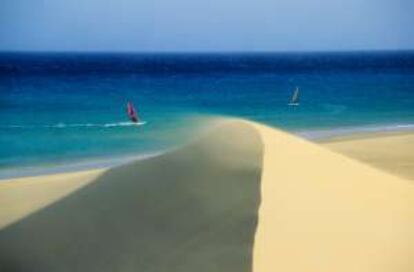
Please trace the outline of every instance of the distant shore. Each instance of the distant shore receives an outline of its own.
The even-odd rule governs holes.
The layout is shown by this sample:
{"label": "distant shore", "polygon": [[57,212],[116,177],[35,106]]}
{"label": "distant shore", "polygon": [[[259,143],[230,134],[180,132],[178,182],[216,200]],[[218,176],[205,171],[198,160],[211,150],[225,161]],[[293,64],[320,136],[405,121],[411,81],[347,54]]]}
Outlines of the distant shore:
{"label": "distant shore", "polygon": [[381,133],[369,133],[350,135],[332,138],[319,141],[319,144],[331,150],[362,162],[372,166],[383,171],[388,172],[394,175],[410,179],[414,181],[414,154],[413,150],[414,144],[414,132],[383,132]]}
{"label": "distant shore", "polygon": [[396,134],[414,133],[414,124],[408,123],[406,124],[388,124],[357,126],[343,127],[323,129],[318,129],[302,130],[296,131],[293,133],[310,140],[320,142],[337,140],[355,138],[373,137],[385,135]]}

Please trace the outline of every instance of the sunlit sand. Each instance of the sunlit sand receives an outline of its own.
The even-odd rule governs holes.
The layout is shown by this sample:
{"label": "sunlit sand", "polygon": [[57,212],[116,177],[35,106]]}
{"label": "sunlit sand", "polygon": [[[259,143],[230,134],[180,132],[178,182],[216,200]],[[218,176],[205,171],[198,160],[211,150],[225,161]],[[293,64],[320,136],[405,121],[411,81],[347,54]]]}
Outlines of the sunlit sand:
{"label": "sunlit sand", "polygon": [[324,142],[323,145],[332,150],[356,159],[360,161],[371,165],[375,167],[399,176],[414,180],[414,133],[406,133],[396,134],[392,134],[375,134],[361,135],[353,137],[346,137],[334,139]]}
{"label": "sunlit sand", "polygon": [[[383,165],[344,151],[339,142],[326,145],[318,145],[266,126],[241,120],[218,120],[212,124],[205,134],[195,136],[193,142],[177,150],[115,168],[8,180],[0,182],[0,271],[301,271],[391,271],[414,271],[414,186],[411,180],[388,173]],[[380,142],[365,145],[361,139],[356,150],[374,150]],[[392,168],[394,172],[401,168]]]}

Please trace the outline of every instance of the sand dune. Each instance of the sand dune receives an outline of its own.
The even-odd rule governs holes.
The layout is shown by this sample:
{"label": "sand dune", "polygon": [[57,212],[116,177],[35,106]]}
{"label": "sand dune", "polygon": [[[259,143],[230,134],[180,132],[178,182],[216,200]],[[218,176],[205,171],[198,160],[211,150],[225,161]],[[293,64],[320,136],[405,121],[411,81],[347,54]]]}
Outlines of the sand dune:
{"label": "sand dune", "polygon": [[253,271],[414,271],[414,262],[412,258],[414,250],[414,187],[410,181],[398,178],[305,141],[263,126],[255,125],[260,132],[264,146],[263,170],[261,184],[262,203],[259,212],[259,221],[255,239]]}
{"label": "sand dune", "polygon": [[224,120],[216,122],[206,134],[185,147],[159,156],[112,169],[70,174],[63,174],[6,181],[0,185],[0,271],[319,271],[414,271],[414,187],[409,180],[396,177],[301,139],[258,124],[236,120]]}
{"label": "sand dune", "polygon": [[[249,271],[251,267],[253,242],[257,221],[257,214],[260,197],[260,170],[262,154],[262,144],[258,133],[250,126],[239,122],[224,126],[217,124],[217,130],[182,149],[157,157],[102,172],[97,178],[87,178],[87,184],[57,202],[54,196],[55,192],[49,191],[46,197],[55,199],[50,205],[23,218],[0,231],[0,271]],[[22,187],[20,200],[29,203],[42,196],[39,191],[31,195],[25,183],[15,184],[17,192]],[[5,221],[10,214],[7,210],[14,205],[15,199],[11,199],[0,212],[0,219]],[[55,183],[57,176],[38,178],[45,185]]]}
{"label": "sand dune", "polygon": [[338,152],[389,172],[396,175],[413,180],[414,180],[414,133],[405,133],[403,134],[362,135],[358,137],[331,139],[333,140],[321,143],[326,147],[336,152]]}

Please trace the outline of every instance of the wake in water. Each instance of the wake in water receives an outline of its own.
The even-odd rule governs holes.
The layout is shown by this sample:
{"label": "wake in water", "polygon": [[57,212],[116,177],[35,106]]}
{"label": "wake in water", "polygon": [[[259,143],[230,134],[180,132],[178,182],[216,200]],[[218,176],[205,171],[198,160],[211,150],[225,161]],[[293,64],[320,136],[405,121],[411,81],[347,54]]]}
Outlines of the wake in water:
{"label": "wake in water", "polygon": [[95,127],[108,128],[119,127],[140,126],[144,125],[148,122],[141,121],[143,122],[126,122],[106,123],[102,124],[94,123],[90,123],[78,124],[80,123],[69,124],[61,123],[49,125],[0,125],[0,128],[63,128],[84,127]]}

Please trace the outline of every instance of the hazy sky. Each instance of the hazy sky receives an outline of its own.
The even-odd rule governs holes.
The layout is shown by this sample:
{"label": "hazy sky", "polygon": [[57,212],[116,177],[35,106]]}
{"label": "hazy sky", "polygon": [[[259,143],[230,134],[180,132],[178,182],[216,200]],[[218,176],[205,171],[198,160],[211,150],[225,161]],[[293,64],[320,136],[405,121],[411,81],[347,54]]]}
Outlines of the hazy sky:
{"label": "hazy sky", "polygon": [[228,51],[353,50],[378,49],[414,49],[414,0],[162,0],[0,0],[0,50],[85,51]]}

